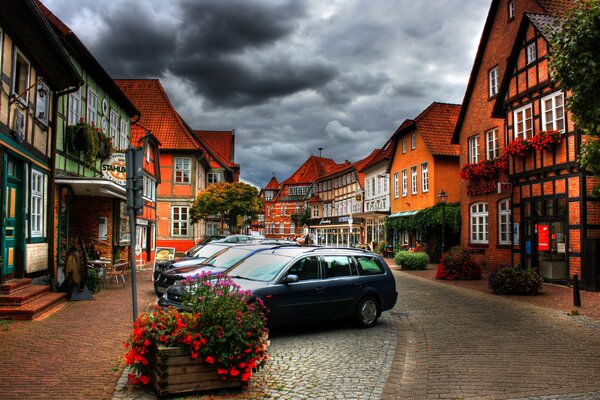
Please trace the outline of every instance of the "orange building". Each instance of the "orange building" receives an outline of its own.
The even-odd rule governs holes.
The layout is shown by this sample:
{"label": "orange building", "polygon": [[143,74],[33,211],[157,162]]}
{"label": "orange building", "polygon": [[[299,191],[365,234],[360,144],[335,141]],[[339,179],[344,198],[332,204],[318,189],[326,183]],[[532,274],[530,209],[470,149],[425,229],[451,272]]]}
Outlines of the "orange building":
{"label": "orange building", "polygon": [[[224,157],[219,151],[227,152],[232,157],[233,134],[199,131],[193,131],[177,112],[172,105],[160,82],[156,79],[124,79],[115,81],[141,112],[142,116],[139,123],[150,130],[160,143],[160,169],[161,183],[158,187],[156,196],[157,206],[157,218],[156,247],[174,247],[178,252],[185,251],[207,235],[207,226],[211,233],[220,230],[219,222],[209,221],[200,221],[192,224],[189,219],[189,212],[197,195],[209,184],[222,181],[229,182],[239,178],[239,166]],[[227,143],[221,147],[219,140],[223,140]]]}
{"label": "orange building", "polygon": [[[455,203],[460,200],[459,153],[459,146],[450,143],[461,105],[434,102],[413,120],[405,120],[392,136],[392,149],[387,171],[390,177],[391,215],[387,218],[400,218],[414,215],[419,211],[437,204],[437,196],[442,190],[448,195],[447,203]],[[415,232],[401,231],[394,234],[394,245],[412,246],[418,240],[428,239],[416,237]]]}
{"label": "orange building", "polygon": [[157,213],[156,190],[161,181],[160,176],[160,161],[159,150],[160,142],[149,130],[138,124],[130,126],[131,146],[143,148],[144,155],[143,160],[143,189],[142,194],[144,201],[144,205],[142,214],[136,217],[137,232],[136,233],[136,265],[143,265],[147,262],[154,259],[153,255],[156,247],[156,233]]}
{"label": "orange building", "polygon": [[280,184],[277,179],[273,176],[267,185],[259,191],[258,197],[261,202],[261,211],[258,215],[256,220],[252,222],[252,230],[262,235],[265,235],[265,221],[266,207],[268,202],[271,202],[279,191]]}

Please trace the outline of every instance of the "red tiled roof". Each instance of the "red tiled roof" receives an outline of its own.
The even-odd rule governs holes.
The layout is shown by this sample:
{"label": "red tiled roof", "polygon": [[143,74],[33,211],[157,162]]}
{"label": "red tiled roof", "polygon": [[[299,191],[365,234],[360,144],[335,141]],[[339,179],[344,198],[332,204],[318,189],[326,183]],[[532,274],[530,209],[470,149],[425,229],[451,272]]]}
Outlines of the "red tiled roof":
{"label": "red tiled roof", "polygon": [[417,130],[421,135],[432,155],[459,156],[459,145],[451,143],[452,138],[457,120],[461,109],[461,105],[434,102],[418,116],[415,120]]}
{"label": "red tiled roof", "polygon": [[280,185],[276,178],[274,177],[273,176],[267,185],[266,185],[264,189],[267,190],[274,190],[278,189]]}
{"label": "red tiled roof", "polygon": [[[226,147],[230,150],[233,138],[233,135],[224,135],[221,136],[211,135],[209,140],[207,140],[206,131],[194,130],[194,133],[198,139],[208,151],[212,155],[209,159],[211,168],[220,168],[224,166],[228,168],[239,168],[239,164],[234,163],[230,158],[221,153],[220,149]],[[227,154],[231,155],[231,151],[229,150]],[[214,133],[218,131],[210,131]]]}
{"label": "red tiled roof", "polygon": [[116,79],[115,82],[141,112],[140,124],[148,128],[161,143],[161,149],[172,150],[197,150],[202,148],[199,141],[187,126],[172,105],[167,95],[158,79]]}
{"label": "red tiled roof", "polygon": [[575,3],[574,0],[538,0],[538,2],[544,9],[549,14],[554,16],[563,17],[569,9],[573,7]]}
{"label": "red tiled roof", "polygon": [[324,158],[311,155],[290,177],[281,183],[281,185],[304,183],[311,183],[323,176],[330,174],[332,170],[333,170],[340,166],[331,159]]}
{"label": "red tiled roof", "polygon": [[230,161],[233,161],[233,156],[232,151],[234,139],[233,131],[217,131],[195,130],[194,132],[201,137],[204,141],[209,143],[217,150],[220,155]]}

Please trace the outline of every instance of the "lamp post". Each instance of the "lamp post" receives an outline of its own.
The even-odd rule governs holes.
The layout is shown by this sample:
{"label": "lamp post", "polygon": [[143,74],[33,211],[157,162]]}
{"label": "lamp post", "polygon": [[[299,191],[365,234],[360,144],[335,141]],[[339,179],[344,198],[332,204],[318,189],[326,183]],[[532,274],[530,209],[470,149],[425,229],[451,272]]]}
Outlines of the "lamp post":
{"label": "lamp post", "polygon": [[445,239],[445,207],[447,200],[448,196],[446,192],[442,189],[441,190],[437,197],[438,198],[438,202],[442,205],[442,230],[441,249],[441,253],[443,256],[444,251]]}

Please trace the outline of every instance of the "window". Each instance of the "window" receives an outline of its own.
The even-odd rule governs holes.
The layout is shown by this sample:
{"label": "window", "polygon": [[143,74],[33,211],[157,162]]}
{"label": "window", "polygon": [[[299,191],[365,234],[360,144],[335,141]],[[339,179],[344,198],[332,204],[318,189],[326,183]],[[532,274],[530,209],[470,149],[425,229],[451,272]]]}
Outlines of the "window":
{"label": "window", "polygon": [[405,154],[407,150],[407,138],[405,137],[403,138],[402,139],[402,154]]}
{"label": "window", "polygon": [[514,0],[509,0],[508,5],[508,15],[509,21],[512,21],[515,17],[515,7]]}
{"label": "window", "polygon": [[322,258],[324,263],[327,275],[327,278],[331,278],[335,277],[356,275],[355,271],[350,258],[345,256],[323,256]]}
{"label": "window", "polygon": [[68,103],[68,125],[76,125],[79,121],[80,117],[81,103],[81,88],[74,92],[69,94]]}
{"label": "window", "polygon": [[418,189],[417,168],[416,166],[412,166],[411,169],[411,194],[417,194]]}
{"label": "window", "polygon": [[29,91],[28,89],[30,85],[29,83],[30,77],[30,63],[18,49],[15,52],[14,66],[13,71],[14,71],[13,82],[13,92],[17,97],[19,101],[25,104],[29,101]]}
{"label": "window", "polygon": [[284,234],[285,232],[284,228],[284,224],[282,221],[279,226],[279,232],[280,234]]}
{"label": "window", "polygon": [[413,133],[411,136],[411,150],[417,149],[416,148],[416,133]]}
{"label": "window", "polygon": [[511,216],[510,199],[503,199],[498,204],[498,215],[499,221],[498,220],[499,234],[498,244],[511,244],[511,235],[510,222]]}
{"label": "window", "polygon": [[280,209],[280,214],[281,216],[285,216],[286,214],[286,208],[285,204],[281,204]]}
{"label": "window", "polygon": [[44,174],[32,169],[31,174],[31,206],[30,213],[31,235],[33,237],[43,237],[43,202]]}
{"label": "window", "polygon": [[109,136],[112,140],[112,144],[116,145],[119,138],[118,133],[118,117],[117,113],[113,110],[111,108],[110,113],[110,121]]}
{"label": "window", "polygon": [[542,128],[547,131],[557,130],[560,131],[564,131],[565,127],[564,112],[564,98],[562,92],[558,92],[542,98]]}
{"label": "window", "polygon": [[295,234],[295,224],[296,223],[292,222],[290,224],[290,234]]}
{"label": "window", "polygon": [[479,154],[479,145],[478,140],[479,136],[477,135],[469,138],[468,139],[468,151],[469,151],[468,155],[469,163],[471,164],[475,164],[478,162]]}
{"label": "window", "polygon": [[[402,196],[405,197],[406,197],[408,193],[407,178],[407,170],[405,169],[403,170],[402,171]],[[396,197],[398,197],[397,195]]]}
{"label": "window", "polygon": [[183,158],[175,157],[175,177],[174,179],[175,183],[180,183],[185,184],[191,182],[191,158]]}
{"label": "window", "polygon": [[421,166],[421,176],[422,192],[428,192],[428,187],[429,183],[428,176],[428,163],[422,163]]}
{"label": "window", "polygon": [[496,66],[489,71],[489,77],[488,75],[489,83],[489,97],[493,97],[497,95],[499,90],[499,68],[500,67]]}
{"label": "window", "polygon": [[371,183],[371,189],[370,194],[371,196],[375,196],[376,194],[376,178],[374,177],[370,179]]}
{"label": "window", "polygon": [[87,122],[91,124],[97,125],[97,103],[98,99],[96,93],[92,89],[88,87],[87,96]]}
{"label": "window", "polygon": [[[120,138],[119,143],[119,148],[123,150],[127,150],[129,143],[129,133],[128,135],[129,128],[127,119],[121,118],[120,123],[120,129],[119,134]],[[148,143],[147,148],[147,157],[146,155],[147,162],[150,162],[150,147]]]}
{"label": "window", "polygon": [[315,256],[311,256],[302,259],[298,261],[288,270],[287,275],[296,275],[300,281],[307,280],[316,279],[320,279],[320,274],[319,257]]}
{"label": "window", "polygon": [[172,236],[180,237],[188,235],[189,222],[188,217],[189,208],[186,206],[174,206],[171,210],[171,232]]}
{"label": "window", "polygon": [[470,206],[470,242],[475,243],[488,244],[488,207],[487,203],[476,203]]}
{"label": "window", "polygon": [[492,129],[486,132],[486,154],[488,160],[492,160],[499,156],[499,148],[497,132],[497,128]]}
{"label": "window", "polygon": [[[394,197],[397,198],[399,197],[398,174],[398,172],[395,172],[394,175]],[[403,176],[404,174],[405,170],[404,172],[403,170]]]}
{"label": "window", "polygon": [[526,52],[526,56],[527,64],[530,64],[536,61],[537,58],[536,43],[534,42],[527,45]]}
{"label": "window", "polygon": [[312,217],[315,218],[319,217],[319,208],[317,206],[313,206],[312,209]]}
{"label": "window", "polygon": [[47,85],[40,81],[37,86],[36,94],[37,92],[36,101],[36,108],[35,115],[38,121],[47,126],[48,124],[48,97],[50,93]]}
{"label": "window", "polygon": [[523,139],[527,139],[531,138],[533,133],[532,116],[532,108],[531,104],[520,108],[514,111],[514,138],[522,137]]}
{"label": "window", "polygon": [[207,173],[207,181],[209,185],[211,184],[215,184],[219,182],[220,182],[220,173],[218,172],[211,172]]}
{"label": "window", "polygon": [[143,177],[143,197],[150,201],[155,201],[156,193],[156,181],[148,175],[144,174]]}

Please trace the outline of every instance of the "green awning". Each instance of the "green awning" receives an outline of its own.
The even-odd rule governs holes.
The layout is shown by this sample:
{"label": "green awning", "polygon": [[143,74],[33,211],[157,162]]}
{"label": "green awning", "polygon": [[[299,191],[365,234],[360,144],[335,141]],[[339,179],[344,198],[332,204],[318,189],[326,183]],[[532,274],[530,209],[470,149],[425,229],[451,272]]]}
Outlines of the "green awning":
{"label": "green awning", "polygon": [[389,218],[394,218],[411,216],[417,214],[417,213],[422,210],[412,210],[408,211],[405,211],[392,214],[387,217]]}

